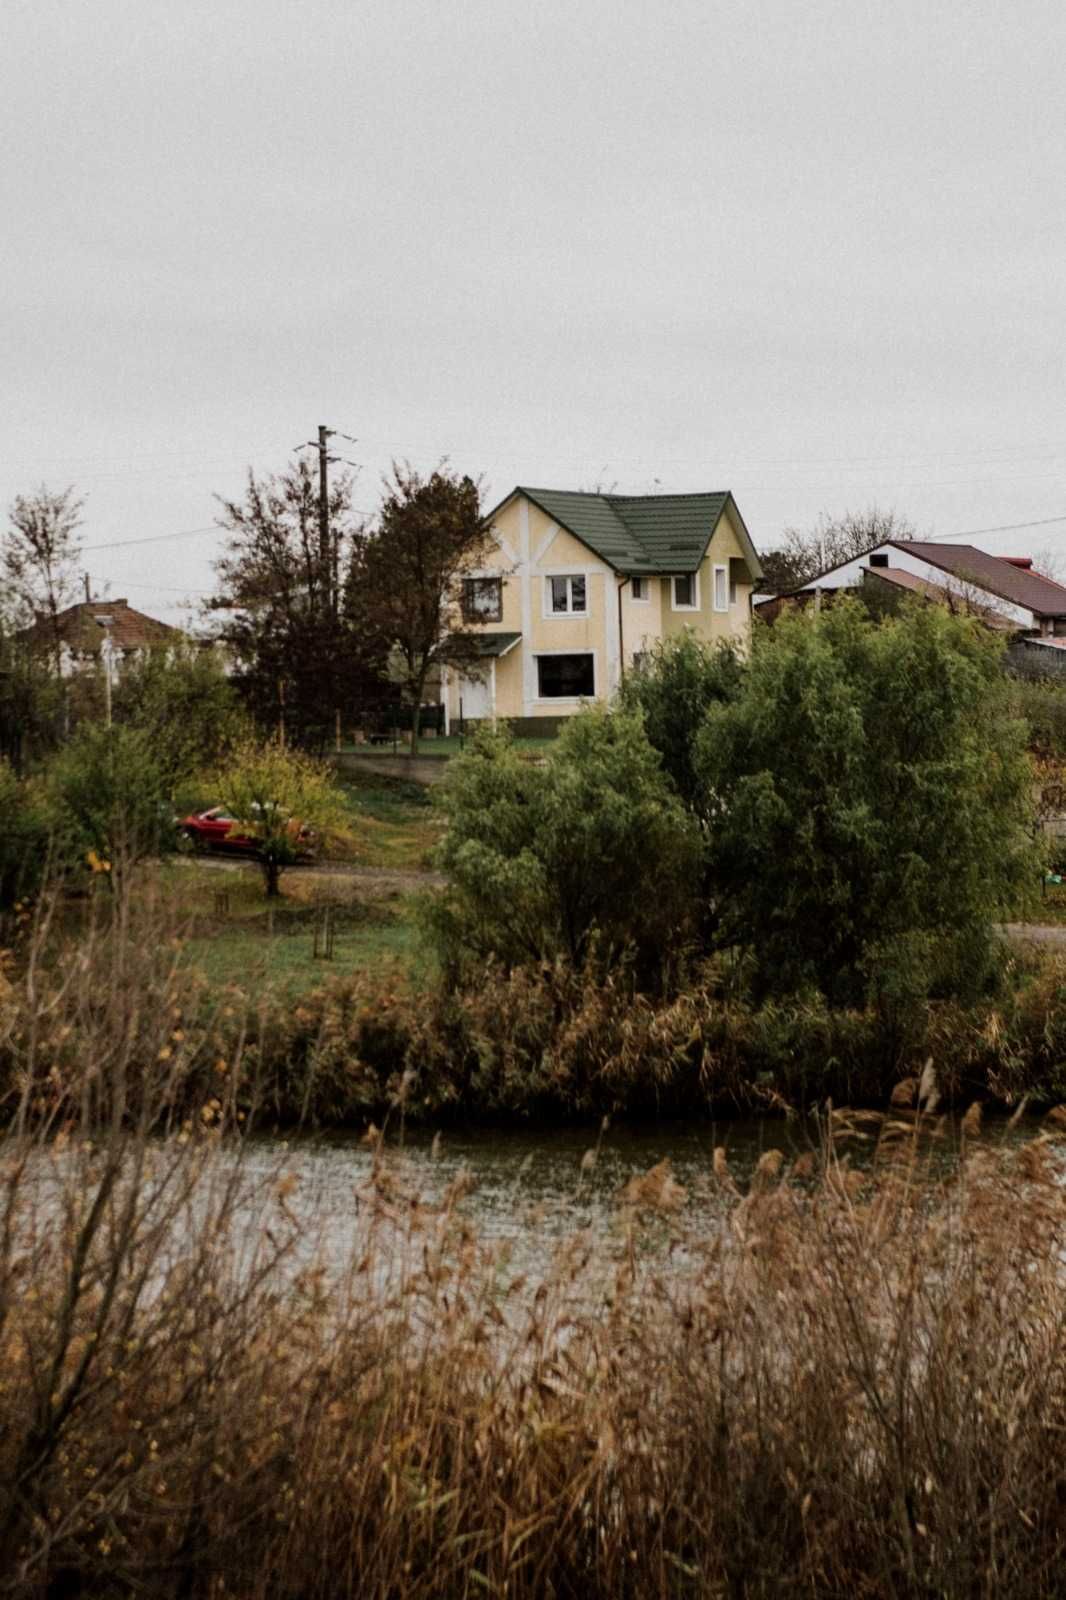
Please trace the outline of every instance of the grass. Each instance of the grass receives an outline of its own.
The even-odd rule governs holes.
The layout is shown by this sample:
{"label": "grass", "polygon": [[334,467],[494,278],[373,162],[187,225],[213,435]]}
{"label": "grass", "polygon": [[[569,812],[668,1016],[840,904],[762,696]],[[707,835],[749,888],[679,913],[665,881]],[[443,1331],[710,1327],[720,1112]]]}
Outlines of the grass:
{"label": "grass", "polygon": [[[272,903],[266,900],[259,871],[250,863],[224,871],[196,862],[169,862],[157,867],[143,878],[145,897],[158,892],[175,923],[191,928],[185,947],[187,959],[213,982],[239,985],[245,992],[294,995],[316,987],[328,977],[392,971],[407,979],[422,981],[428,973],[427,961],[418,942],[411,895],[386,886],[367,885],[346,875],[289,871],[281,879],[282,895]],[[324,905],[332,908],[334,943],[332,960],[314,957],[315,928]]]}
{"label": "grass", "polygon": [[352,840],[351,859],[360,865],[405,871],[422,871],[430,865],[429,857],[442,832],[442,819],[431,803],[428,791],[424,786],[368,772],[364,774],[347,774],[341,786],[349,810]]}

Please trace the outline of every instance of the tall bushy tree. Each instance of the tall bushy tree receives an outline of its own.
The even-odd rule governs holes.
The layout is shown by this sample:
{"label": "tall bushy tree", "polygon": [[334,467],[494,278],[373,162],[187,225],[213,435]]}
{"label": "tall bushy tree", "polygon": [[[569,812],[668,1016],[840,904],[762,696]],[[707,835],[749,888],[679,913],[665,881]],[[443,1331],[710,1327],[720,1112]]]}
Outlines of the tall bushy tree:
{"label": "tall bushy tree", "polygon": [[336,475],[329,486],[329,548],[322,544],[318,476],[303,459],[279,475],[259,479],[250,471],[243,501],[221,499],[220,524],[230,535],[227,551],[216,565],[220,592],[208,603],[219,637],[234,655],[250,709],[264,728],[283,724],[291,742],[319,748],[331,737],[337,713],[352,714],[364,693],[380,685],[363,636],[357,635],[341,597],[350,586],[350,569],[359,533],[352,509],[352,475]]}
{"label": "tall bushy tree", "polygon": [[491,534],[482,517],[479,484],[469,476],[452,473],[443,463],[426,479],[408,465],[393,464],[392,477],[385,480],[385,494],[377,525],[361,544],[353,570],[349,607],[359,637],[376,642],[379,653],[390,654],[413,712],[413,748],[417,748],[421,707],[426,681],[435,667],[474,659],[474,634],[463,625],[460,601],[462,575],[491,545]]}
{"label": "tall bushy tree", "polygon": [[696,755],[710,820],[712,859],[725,940],[751,948],[764,990],[786,990],[813,982],[835,1001],[857,1000],[877,981],[880,965],[905,958],[926,984],[952,983],[979,976],[975,953],[986,943],[994,918],[1009,913],[1035,880],[1031,782],[1023,724],[1012,717],[1000,663],[1001,643],[977,622],[919,603],[876,626],[856,602],[845,601],[820,615],[785,618],[758,639],[738,697],[709,709]]}
{"label": "tall bushy tree", "polygon": [[641,713],[649,742],[660,754],[663,769],[686,807],[699,818],[704,816],[705,791],[694,762],[695,741],[710,707],[736,698],[744,679],[744,657],[732,640],[710,645],[688,632],[663,642],[649,652],[641,669],[627,674],[619,701],[626,709]]}
{"label": "tall bushy tree", "polygon": [[593,955],[633,949],[644,972],[660,972],[685,936],[694,899],[694,866],[699,852],[695,827],[665,778],[637,714],[593,707],[570,719],[542,764],[522,760],[506,733],[480,732],[468,751],[452,762],[440,794],[449,825],[436,858],[449,883],[427,912],[444,958],[495,956],[510,966],[562,957],[581,965]]}
{"label": "tall bushy tree", "polygon": [[60,644],[57,621],[58,613],[73,600],[77,590],[81,546],[77,536],[83,505],[72,487],[54,493],[43,484],[32,496],[18,496],[9,512],[9,528],[0,544],[0,593],[4,610],[9,612],[9,624],[29,626],[38,615],[44,619],[48,649],[57,668]]}

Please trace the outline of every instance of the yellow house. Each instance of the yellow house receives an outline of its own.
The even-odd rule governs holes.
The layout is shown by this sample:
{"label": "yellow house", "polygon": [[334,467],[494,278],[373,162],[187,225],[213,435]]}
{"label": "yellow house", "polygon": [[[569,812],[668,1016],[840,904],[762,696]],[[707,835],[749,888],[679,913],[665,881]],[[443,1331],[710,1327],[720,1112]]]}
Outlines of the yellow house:
{"label": "yellow house", "polygon": [[443,688],[447,724],[505,718],[521,732],[549,732],[549,722],[574,713],[585,700],[609,700],[654,644],[687,629],[707,640],[734,639],[747,643],[751,621],[751,594],[762,574],[755,548],[730,492],[681,495],[630,496],[535,489],[518,486],[489,514],[493,546],[462,582],[463,627],[478,635],[478,663],[445,669]]}

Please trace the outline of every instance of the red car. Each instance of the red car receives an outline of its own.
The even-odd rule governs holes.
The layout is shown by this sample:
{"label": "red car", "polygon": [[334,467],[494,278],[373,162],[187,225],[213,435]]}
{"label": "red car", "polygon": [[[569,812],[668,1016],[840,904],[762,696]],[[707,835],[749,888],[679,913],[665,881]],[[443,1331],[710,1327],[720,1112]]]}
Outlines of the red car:
{"label": "red car", "polygon": [[[256,856],[260,850],[260,841],[255,837],[242,831],[235,817],[224,806],[217,806],[200,813],[191,814],[181,819],[178,825],[180,831],[197,851],[217,850]],[[287,831],[294,840],[298,859],[313,859],[315,854],[315,839],[312,829],[292,817],[286,824]]]}

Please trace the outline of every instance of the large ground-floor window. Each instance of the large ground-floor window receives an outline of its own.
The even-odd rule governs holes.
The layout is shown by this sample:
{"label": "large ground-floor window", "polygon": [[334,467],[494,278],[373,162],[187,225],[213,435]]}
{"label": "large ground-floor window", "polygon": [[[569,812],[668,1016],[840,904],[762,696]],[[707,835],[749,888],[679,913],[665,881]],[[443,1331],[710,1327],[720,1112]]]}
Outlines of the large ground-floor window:
{"label": "large ground-floor window", "polygon": [[568,654],[539,655],[537,659],[538,681],[538,694],[540,698],[592,698],[595,694],[595,679],[594,656],[591,652]]}

